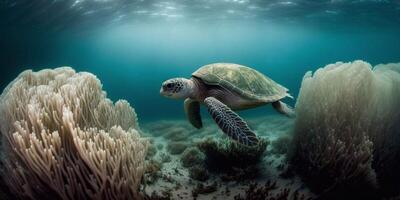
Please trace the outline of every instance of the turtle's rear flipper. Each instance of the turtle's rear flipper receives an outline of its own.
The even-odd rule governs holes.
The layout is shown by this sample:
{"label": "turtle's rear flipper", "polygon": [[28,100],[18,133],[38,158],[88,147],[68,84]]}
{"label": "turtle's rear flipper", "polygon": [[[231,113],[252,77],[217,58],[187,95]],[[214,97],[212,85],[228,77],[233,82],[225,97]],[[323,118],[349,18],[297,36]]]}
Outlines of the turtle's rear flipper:
{"label": "turtle's rear flipper", "polygon": [[187,98],[184,102],[184,109],[187,117],[189,121],[192,125],[198,129],[200,129],[202,126],[202,121],[200,113],[200,104],[198,101],[194,101],[189,98]]}
{"label": "turtle's rear flipper", "polygon": [[273,102],[272,105],[278,112],[287,116],[287,117],[294,118],[296,116],[295,111],[291,107],[284,103],[280,101],[275,101],[277,102]]}
{"label": "turtle's rear flipper", "polygon": [[204,100],[207,107],[208,107],[208,111],[214,120],[224,133],[228,135],[231,138],[242,144],[250,146],[257,145],[258,141],[257,137],[254,132],[250,129],[245,121],[238,115],[234,112],[227,106],[215,98],[213,97],[209,97]]}

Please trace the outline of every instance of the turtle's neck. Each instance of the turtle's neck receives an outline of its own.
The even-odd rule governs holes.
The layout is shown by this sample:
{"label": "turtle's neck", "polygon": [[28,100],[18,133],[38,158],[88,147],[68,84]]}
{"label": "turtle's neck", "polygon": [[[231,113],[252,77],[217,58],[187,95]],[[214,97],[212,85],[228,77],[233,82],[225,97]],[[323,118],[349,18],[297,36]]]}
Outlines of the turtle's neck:
{"label": "turtle's neck", "polygon": [[202,81],[194,77],[193,77],[190,79],[192,92],[191,93],[190,98],[196,100],[200,100],[204,99],[205,92],[203,91],[206,91],[206,87]]}

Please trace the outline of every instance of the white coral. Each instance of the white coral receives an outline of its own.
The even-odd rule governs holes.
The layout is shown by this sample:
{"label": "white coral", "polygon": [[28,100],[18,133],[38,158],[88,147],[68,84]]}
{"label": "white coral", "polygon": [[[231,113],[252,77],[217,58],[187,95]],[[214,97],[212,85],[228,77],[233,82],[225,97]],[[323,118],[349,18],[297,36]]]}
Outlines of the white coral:
{"label": "white coral", "polygon": [[140,196],[138,191],[141,179],[144,172],[144,159],[147,146],[147,142],[139,137],[136,114],[127,101],[119,101],[114,104],[107,98],[100,82],[95,76],[89,73],[76,73],[69,66],[52,70],[44,70],[37,72],[25,71],[8,86],[0,97],[0,124],[6,167],[5,171],[7,175],[5,179],[8,185],[13,192],[23,198],[39,199],[46,197],[65,199],[136,199]]}
{"label": "white coral", "polygon": [[379,65],[373,68],[370,64],[362,61],[355,61],[348,63],[337,62],[318,69],[313,75],[310,71],[304,76],[296,107],[297,118],[295,127],[294,144],[291,160],[301,175],[311,182],[317,190],[323,190],[330,189],[343,183],[350,184],[365,178],[371,183],[376,182],[375,172],[381,185],[385,183],[390,173],[394,173],[393,167],[400,167],[400,133],[399,129],[400,117],[400,63],[396,64]]}

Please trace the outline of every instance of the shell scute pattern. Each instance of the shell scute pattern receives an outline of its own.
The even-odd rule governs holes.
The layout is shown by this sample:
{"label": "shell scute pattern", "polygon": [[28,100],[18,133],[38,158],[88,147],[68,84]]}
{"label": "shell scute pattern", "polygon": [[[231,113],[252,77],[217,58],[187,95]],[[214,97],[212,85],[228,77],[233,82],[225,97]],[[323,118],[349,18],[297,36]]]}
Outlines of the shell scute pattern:
{"label": "shell scute pattern", "polygon": [[205,83],[213,85],[218,85],[234,91],[243,96],[250,99],[254,99],[263,101],[267,102],[271,102],[279,100],[287,96],[290,96],[287,89],[264,75],[253,69],[241,65],[226,63],[217,63],[204,66],[197,70],[192,75],[203,80]]}

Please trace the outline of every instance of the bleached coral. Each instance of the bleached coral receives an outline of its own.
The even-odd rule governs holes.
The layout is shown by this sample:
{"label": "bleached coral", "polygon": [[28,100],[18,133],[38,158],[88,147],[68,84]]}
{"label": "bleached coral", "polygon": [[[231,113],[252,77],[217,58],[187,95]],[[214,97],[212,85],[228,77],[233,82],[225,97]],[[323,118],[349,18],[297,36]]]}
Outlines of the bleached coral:
{"label": "bleached coral", "polygon": [[114,104],[107,98],[100,82],[95,76],[89,73],[77,73],[69,67],[64,67],[51,70],[44,70],[37,72],[25,71],[8,86],[0,97],[0,130],[2,134],[3,151],[5,155],[5,180],[10,189],[21,198],[40,199],[46,198],[67,199],[140,199],[138,188],[144,171],[144,160],[148,142],[140,138],[136,114],[127,101],[118,101]]}
{"label": "bleached coral", "polygon": [[295,124],[293,146],[290,159],[292,165],[314,191],[323,192],[331,191],[340,187],[347,189],[355,189],[368,185],[374,187],[385,184],[389,178],[384,173],[400,174],[392,167],[400,167],[400,139],[399,125],[400,121],[400,64],[379,65],[373,68],[370,64],[362,61],[355,61],[348,63],[337,63],[328,65],[319,69],[313,74],[308,71],[304,77],[296,106],[297,119]]}

